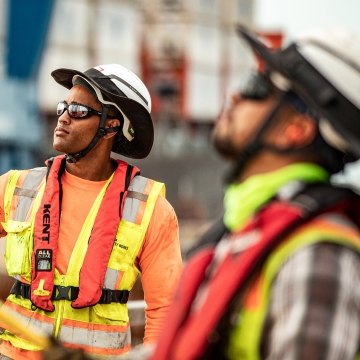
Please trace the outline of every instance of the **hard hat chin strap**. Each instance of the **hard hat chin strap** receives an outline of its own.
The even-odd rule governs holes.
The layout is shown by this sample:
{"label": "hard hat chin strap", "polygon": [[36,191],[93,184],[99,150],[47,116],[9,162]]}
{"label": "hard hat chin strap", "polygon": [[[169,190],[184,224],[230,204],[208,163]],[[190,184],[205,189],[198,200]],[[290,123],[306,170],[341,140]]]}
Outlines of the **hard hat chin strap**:
{"label": "hard hat chin strap", "polygon": [[287,100],[287,93],[283,93],[279,100],[272,109],[265,120],[259,128],[253,140],[246,148],[242,150],[237,154],[237,158],[233,166],[225,177],[225,182],[228,184],[236,181],[239,176],[243,171],[245,167],[252,158],[256,154],[261,150],[267,147],[267,145],[263,143],[263,136],[273,123],[277,116],[279,111],[284,104]]}
{"label": "hard hat chin strap", "polygon": [[68,163],[74,163],[88,154],[96,145],[100,139],[108,133],[113,132],[115,132],[121,130],[120,126],[109,128],[105,128],[105,124],[107,117],[107,116],[109,109],[109,105],[103,105],[102,108],[102,113],[98,129],[96,134],[87,147],[80,151],[79,152],[66,154],[65,158]]}

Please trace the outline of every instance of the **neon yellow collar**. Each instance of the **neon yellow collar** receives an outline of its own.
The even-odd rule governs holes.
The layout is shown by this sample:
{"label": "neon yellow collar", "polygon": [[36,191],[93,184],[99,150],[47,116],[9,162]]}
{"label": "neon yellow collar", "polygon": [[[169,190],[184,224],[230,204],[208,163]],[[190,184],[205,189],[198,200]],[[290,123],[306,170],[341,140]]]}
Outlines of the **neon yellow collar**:
{"label": "neon yellow collar", "polygon": [[238,230],[247,222],[257,209],[274,196],[283,185],[294,180],[300,180],[307,183],[320,182],[324,182],[328,181],[330,174],[324,169],[317,165],[309,163],[296,163],[272,172],[252,176],[242,183],[233,184],[229,185],[225,191],[224,204],[225,211],[224,218],[224,223],[231,231]]}

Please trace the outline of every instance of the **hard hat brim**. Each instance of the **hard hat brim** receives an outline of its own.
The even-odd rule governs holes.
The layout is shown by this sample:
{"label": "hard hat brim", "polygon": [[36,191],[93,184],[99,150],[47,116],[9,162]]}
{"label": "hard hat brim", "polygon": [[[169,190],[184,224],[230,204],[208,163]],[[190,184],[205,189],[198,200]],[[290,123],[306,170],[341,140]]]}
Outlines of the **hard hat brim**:
{"label": "hard hat brim", "polygon": [[125,96],[121,96],[107,90],[96,78],[88,76],[86,73],[71,69],[61,68],[53,71],[51,74],[55,81],[69,90],[73,87],[73,76],[78,75],[95,85],[104,94],[109,101],[116,103],[128,118],[135,132],[134,140],[129,141],[123,136],[118,136],[113,146],[112,151],[116,153],[130,158],[139,159],[147,157],[151,150],[154,139],[154,129],[151,117],[147,109],[136,101]]}
{"label": "hard hat brim", "polygon": [[269,48],[262,42],[260,40],[257,36],[242,25],[237,25],[236,29],[239,36],[245,40],[249,44],[251,48],[260,58],[264,60],[267,65],[270,69],[276,70],[285,75],[281,64],[278,59],[277,52],[273,51]]}

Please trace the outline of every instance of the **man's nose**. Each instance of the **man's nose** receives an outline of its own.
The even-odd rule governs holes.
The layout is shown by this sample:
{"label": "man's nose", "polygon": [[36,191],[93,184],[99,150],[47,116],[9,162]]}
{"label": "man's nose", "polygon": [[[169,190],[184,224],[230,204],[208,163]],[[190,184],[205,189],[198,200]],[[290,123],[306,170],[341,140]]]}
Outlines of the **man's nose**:
{"label": "man's nose", "polygon": [[67,110],[65,109],[63,113],[58,117],[58,123],[63,124],[69,124],[71,121],[71,119],[69,115]]}

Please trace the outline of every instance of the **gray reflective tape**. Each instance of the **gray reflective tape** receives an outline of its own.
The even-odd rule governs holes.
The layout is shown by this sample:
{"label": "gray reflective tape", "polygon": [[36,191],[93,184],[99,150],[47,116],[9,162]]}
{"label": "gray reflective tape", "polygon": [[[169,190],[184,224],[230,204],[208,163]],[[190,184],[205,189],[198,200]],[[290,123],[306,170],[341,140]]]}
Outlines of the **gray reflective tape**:
{"label": "gray reflective tape", "polygon": [[148,179],[144,177],[137,175],[139,176],[135,176],[130,185],[128,189],[130,191],[134,191],[142,193],[144,193],[144,192]]}
{"label": "gray reflective tape", "polygon": [[110,289],[114,290],[116,285],[117,280],[119,275],[119,271],[113,269],[107,268],[103,287],[107,289]]}
{"label": "gray reflective tape", "polygon": [[14,216],[14,220],[19,221],[25,221],[28,213],[32,205],[34,198],[34,190],[37,194],[37,190],[41,182],[46,174],[47,168],[45,167],[39,167],[37,168],[31,169],[24,180],[23,184],[21,188],[16,188],[14,194],[18,196],[18,204]]}
{"label": "gray reflective tape", "polygon": [[125,200],[123,210],[122,219],[129,222],[135,223],[141,202],[147,201],[148,196],[144,193],[148,180],[147,178],[140,176],[136,176],[132,181],[128,189],[128,195]]}
{"label": "gray reflective tape", "polygon": [[121,349],[130,345],[131,339],[130,327],[127,327],[125,332],[116,331],[112,332],[96,330],[86,329],[77,327],[73,327],[62,325],[60,336],[60,341],[72,344],[94,347],[105,349]]}
{"label": "gray reflective tape", "polygon": [[123,220],[134,223],[136,222],[136,218],[139,210],[139,207],[141,203],[139,200],[132,198],[126,198],[125,200],[122,217]]}
{"label": "gray reflective tape", "polygon": [[[15,312],[12,308],[8,310],[13,313],[15,317],[19,317],[22,323],[28,327],[32,327],[39,331],[39,333],[42,333],[47,335],[51,335],[53,332],[53,323],[44,321],[41,321],[36,319],[29,314],[29,317],[18,312]],[[53,318],[49,318],[50,321],[53,321]]]}

